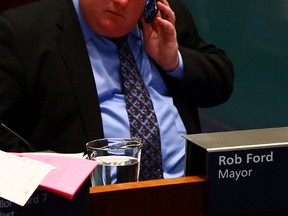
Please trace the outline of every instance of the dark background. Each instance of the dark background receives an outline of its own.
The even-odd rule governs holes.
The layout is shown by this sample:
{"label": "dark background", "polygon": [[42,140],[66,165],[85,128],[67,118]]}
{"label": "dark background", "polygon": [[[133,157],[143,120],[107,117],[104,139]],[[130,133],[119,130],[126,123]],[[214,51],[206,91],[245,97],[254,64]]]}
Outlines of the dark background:
{"label": "dark background", "polygon": [[288,0],[240,0],[233,1],[225,0],[184,0],[192,13],[201,36],[208,41],[224,49],[231,59],[235,68],[235,89],[231,98],[227,103],[211,109],[201,109],[202,119],[211,124],[215,128],[206,128],[207,130],[236,129],[245,129],[288,126],[288,56],[287,52],[288,48]]}

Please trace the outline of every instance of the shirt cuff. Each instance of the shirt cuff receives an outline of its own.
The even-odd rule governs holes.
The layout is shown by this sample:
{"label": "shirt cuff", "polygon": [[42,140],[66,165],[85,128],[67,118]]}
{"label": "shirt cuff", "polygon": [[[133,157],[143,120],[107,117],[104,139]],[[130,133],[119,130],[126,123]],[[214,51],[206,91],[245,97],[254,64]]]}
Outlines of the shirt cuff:
{"label": "shirt cuff", "polygon": [[184,77],[184,69],[182,56],[179,50],[178,51],[178,56],[179,62],[178,66],[175,70],[167,72],[167,74],[168,74],[173,77],[180,80]]}

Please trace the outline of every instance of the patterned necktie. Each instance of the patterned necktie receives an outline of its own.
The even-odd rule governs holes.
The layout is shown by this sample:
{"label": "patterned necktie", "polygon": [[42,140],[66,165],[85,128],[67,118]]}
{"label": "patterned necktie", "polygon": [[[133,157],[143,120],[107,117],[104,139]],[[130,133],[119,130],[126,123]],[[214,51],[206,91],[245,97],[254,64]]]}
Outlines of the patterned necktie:
{"label": "patterned necktie", "polygon": [[129,46],[127,36],[117,40],[118,52],[123,82],[126,98],[126,107],[130,124],[130,129],[131,137],[137,137],[142,140],[143,144],[141,155],[141,165],[139,179],[142,180],[156,179],[163,178],[162,158],[161,153],[160,133],[157,120],[153,106],[153,104],[148,91],[143,81],[132,52]]}

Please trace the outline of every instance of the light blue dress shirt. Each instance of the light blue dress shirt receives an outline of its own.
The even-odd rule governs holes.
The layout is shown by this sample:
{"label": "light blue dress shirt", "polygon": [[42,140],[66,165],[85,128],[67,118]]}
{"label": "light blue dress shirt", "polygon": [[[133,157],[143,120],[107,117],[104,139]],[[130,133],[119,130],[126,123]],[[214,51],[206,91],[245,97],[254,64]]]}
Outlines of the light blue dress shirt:
{"label": "light blue dress shirt", "polygon": [[[91,29],[83,18],[80,11],[78,0],[73,0],[81,26],[89,55],[94,77],[96,83],[100,106],[103,124],[104,136],[109,137],[125,138],[130,137],[129,123],[126,109],[125,98],[122,87],[117,47],[112,41],[97,34]],[[142,32],[137,25],[129,35],[128,40],[141,74],[150,94],[160,127],[161,141],[161,147],[163,162],[164,178],[169,178],[180,177],[184,175],[185,139],[181,136],[187,132],[176,108],[173,103],[173,99],[169,96],[167,88],[159,72],[153,62],[147,55],[143,47],[143,37]],[[179,67],[174,71],[168,74],[172,76],[181,79],[183,72],[183,64],[181,55],[178,53],[180,61]]]}

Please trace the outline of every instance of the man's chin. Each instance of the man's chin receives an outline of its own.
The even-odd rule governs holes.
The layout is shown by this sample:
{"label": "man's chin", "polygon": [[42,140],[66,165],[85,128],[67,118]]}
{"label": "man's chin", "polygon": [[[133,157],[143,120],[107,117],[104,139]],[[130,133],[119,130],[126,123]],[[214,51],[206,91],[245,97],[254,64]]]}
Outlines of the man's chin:
{"label": "man's chin", "polygon": [[108,38],[118,38],[128,34],[130,31],[124,31],[118,30],[120,31],[106,31],[101,33],[100,35],[101,35]]}
{"label": "man's chin", "polygon": [[114,22],[108,22],[103,24],[101,29],[102,29],[100,33],[99,34],[105,37],[114,38],[122,37],[122,36],[126,35],[130,32],[132,31],[133,27],[131,28],[127,28],[127,25],[123,25],[123,23],[120,23],[116,21]]}

